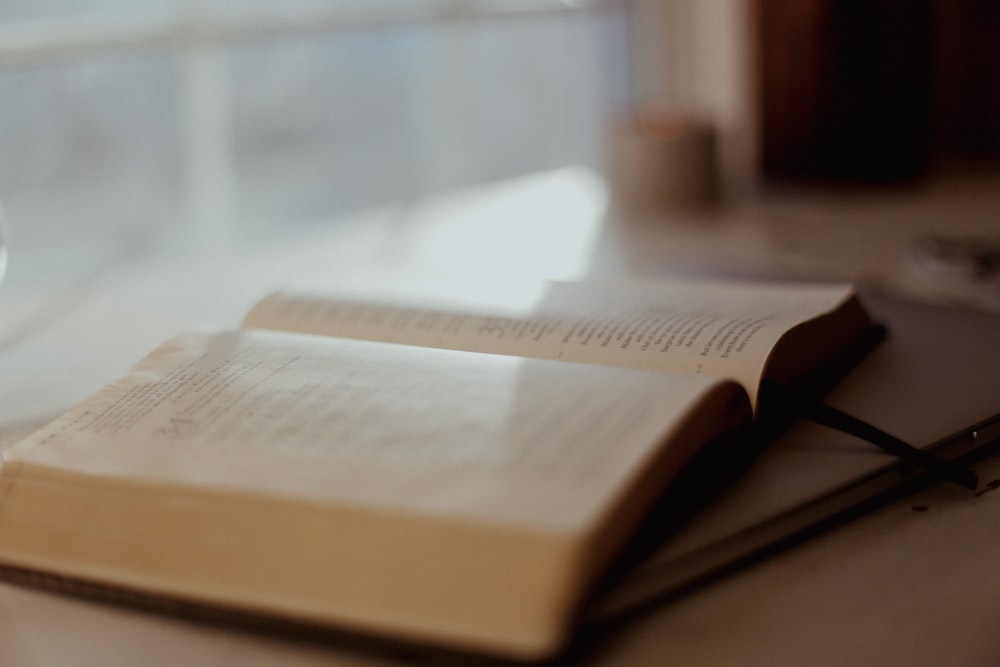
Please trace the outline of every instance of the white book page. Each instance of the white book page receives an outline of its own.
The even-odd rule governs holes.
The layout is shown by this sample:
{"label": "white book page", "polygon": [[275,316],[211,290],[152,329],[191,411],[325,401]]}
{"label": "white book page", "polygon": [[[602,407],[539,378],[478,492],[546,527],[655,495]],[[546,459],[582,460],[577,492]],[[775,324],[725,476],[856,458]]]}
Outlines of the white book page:
{"label": "white book page", "polygon": [[557,359],[732,378],[744,386],[754,401],[767,358],[781,336],[796,325],[834,309],[851,295],[847,286],[750,286],[739,284],[655,284],[621,287],[566,283],[555,285],[545,303],[531,314],[480,313],[341,299],[312,294],[275,293],[257,304],[242,323],[247,328],[272,328],[326,335],[548,359]]}
{"label": "white book page", "polygon": [[713,386],[707,379],[609,368],[260,331],[244,331],[213,335],[192,334],[172,339],[112,384],[4,454],[10,482],[16,484],[18,463],[92,476],[97,485],[105,477],[291,497],[322,503],[355,504],[389,510],[528,524],[547,529],[579,528],[612,499],[679,422]]}

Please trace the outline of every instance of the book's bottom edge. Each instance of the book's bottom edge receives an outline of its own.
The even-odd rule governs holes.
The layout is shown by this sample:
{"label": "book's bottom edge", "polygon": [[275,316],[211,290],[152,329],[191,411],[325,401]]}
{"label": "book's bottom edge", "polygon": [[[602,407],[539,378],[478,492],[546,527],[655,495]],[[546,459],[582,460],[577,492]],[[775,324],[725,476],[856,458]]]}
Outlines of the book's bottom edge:
{"label": "book's bottom edge", "polygon": [[480,652],[461,648],[344,628],[302,618],[294,618],[257,610],[243,609],[174,596],[155,594],[118,585],[111,585],[0,562],[0,583],[43,593],[57,595],[89,604],[97,604],[160,617],[166,620],[266,638],[271,641],[303,643],[325,648],[340,654],[347,653],[411,664],[433,660],[436,664],[461,666],[466,665],[493,665],[497,667],[545,663],[548,659],[530,660]]}

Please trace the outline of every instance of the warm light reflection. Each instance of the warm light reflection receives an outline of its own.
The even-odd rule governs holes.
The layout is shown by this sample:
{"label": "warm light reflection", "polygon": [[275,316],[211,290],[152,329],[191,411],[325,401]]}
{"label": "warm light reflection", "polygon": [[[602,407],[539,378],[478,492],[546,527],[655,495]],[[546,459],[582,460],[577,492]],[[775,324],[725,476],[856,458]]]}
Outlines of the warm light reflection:
{"label": "warm light reflection", "polygon": [[459,196],[431,200],[412,211],[398,243],[405,243],[418,273],[436,275],[449,281],[448,297],[503,304],[513,307],[529,305],[527,299],[537,297],[545,280],[579,279],[590,266],[596,240],[607,204],[607,194],[603,183],[594,173],[578,168],[568,168],[468,191]]}
{"label": "warm light reflection", "polygon": [[589,273],[608,199],[605,183],[594,173],[584,168],[564,168],[429,198],[411,207],[381,209],[338,222],[323,233],[269,243],[264,253],[249,260],[259,268],[253,273],[269,277],[256,296],[279,287],[373,299],[412,300],[447,306],[488,306],[527,311],[543,294],[546,282],[554,280],[579,280]]}

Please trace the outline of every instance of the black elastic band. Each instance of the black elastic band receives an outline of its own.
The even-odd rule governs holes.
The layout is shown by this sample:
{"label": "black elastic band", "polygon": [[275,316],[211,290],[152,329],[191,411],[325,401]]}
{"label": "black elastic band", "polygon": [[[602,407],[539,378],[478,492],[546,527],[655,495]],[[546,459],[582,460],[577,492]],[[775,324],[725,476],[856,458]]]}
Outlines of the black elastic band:
{"label": "black elastic band", "polygon": [[810,393],[766,380],[762,385],[762,393],[771,410],[777,405],[809,421],[852,435],[877,446],[905,462],[940,478],[951,481],[965,488],[975,490],[979,481],[974,472],[938,458],[895,437],[870,424],[830,406],[812,397]]}

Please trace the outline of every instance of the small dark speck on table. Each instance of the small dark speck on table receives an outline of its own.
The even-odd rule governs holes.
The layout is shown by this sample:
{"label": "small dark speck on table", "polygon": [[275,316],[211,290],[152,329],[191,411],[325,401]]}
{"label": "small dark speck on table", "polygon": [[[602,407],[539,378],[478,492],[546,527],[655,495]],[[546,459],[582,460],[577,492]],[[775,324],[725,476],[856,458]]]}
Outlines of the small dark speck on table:
{"label": "small dark speck on table", "polygon": [[982,495],[989,491],[991,491],[1000,488],[1000,479],[994,479],[984,486],[984,488],[979,491],[975,494],[977,497]]}

